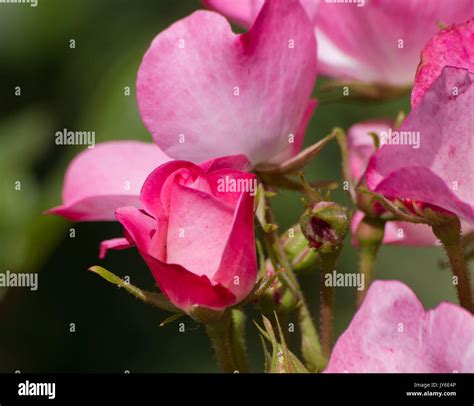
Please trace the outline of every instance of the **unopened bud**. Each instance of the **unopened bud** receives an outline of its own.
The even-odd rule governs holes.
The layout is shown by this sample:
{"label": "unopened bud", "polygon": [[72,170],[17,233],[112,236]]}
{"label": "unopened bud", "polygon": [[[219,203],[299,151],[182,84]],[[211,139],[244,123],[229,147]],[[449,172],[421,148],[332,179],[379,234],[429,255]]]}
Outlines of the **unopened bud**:
{"label": "unopened bud", "polygon": [[301,229],[303,233],[308,241],[310,247],[321,253],[335,253],[341,250],[343,241],[349,230],[350,222],[350,216],[346,208],[334,202],[326,201],[322,201],[309,206],[302,216],[300,221]]}
{"label": "unopened bud", "polygon": [[[291,313],[296,308],[297,302],[291,289],[284,285],[278,277],[277,277],[265,291],[258,297],[257,304],[263,314],[270,315],[274,312],[281,313]],[[267,273],[270,278],[275,272],[275,271],[269,259],[266,264],[267,268]]]}

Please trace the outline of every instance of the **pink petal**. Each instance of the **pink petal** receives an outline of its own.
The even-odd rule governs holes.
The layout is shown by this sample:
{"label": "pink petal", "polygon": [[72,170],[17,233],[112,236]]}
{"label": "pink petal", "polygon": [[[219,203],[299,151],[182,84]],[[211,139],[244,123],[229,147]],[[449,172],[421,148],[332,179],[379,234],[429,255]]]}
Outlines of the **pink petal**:
{"label": "pink petal", "polygon": [[143,185],[140,196],[141,203],[147,212],[158,220],[162,220],[168,218],[168,213],[171,187],[174,183],[175,176],[183,176],[197,178],[202,172],[199,167],[189,162],[183,161],[173,161],[167,163],[156,169],[148,176]]}
{"label": "pink petal", "polygon": [[171,191],[170,204],[172,208],[169,213],[169,222],[167,236],[167,263],[179,264],[196,275],[205,275],[211,279],[218,269],[220,260],[228,237],[231,231],[233,216],[233,210],[209,194],[184,186],[175,183]]}
{"label": "pink petal", "polygon": [[[141,200],[145,210],[159,220],[168,217],[168,209],[170,197],[169,194],[174,182],[175,177],[185,177],[189,179],[189,182],[194,183],[193,187],[199,189],[195,183],[201,175],[207,174],[216,179],[211,183],[216,184],[218,178],[226,175],[235,176],[238,171],[249,169],[249,163],[246,157],[242,155],[214,158],[197,165],[184,161],[172,161],[152,172],[144,184],[141,193]],[[234,199],[234,194],[222,194],[222,199]],[[205,181],[199,186],[210,188],[209,183]],[[242,177],[252,176],[243,172],[239,172]],[[213,188],[212,193],[218,195],[216,188]]]}
{"label": "pink petal", "polygon": [[[418,104],[425,93],[441,73],[444,67],[448,66],[467,69],[474,74],[474,19],[471,19],[463,24],[451,26],[437,33],[428,43],[424,48],[421,54],[421,62],[418,68],[415,80],[415,85],[412,92],[412,107]],[[471,16],[474,12],[474,7],[471,3]]]}
{"label": "pink petal", "polygon": [[127,239],[134,243],[140,251],[147,253],[151,251],[152,244],[152,239],[156,231],[156,227],[157,227],[155,219],[154,219],[135,207],[131,206],[126,207],[122,207],[116,210],[116,219],[122,224],[126,231]]}
{"label": "pink petal", "polygon": [[113,239],[105,240],[101,242],[100,246],[99,257],[101,259],[105,258],[107,251],[111,249],[116,250],[121,250],[129,248],[133,246],[126,238],[115,238]]}
{"label": "pink petal", "polygon": [[216,310],[222,310],[236,303],[236,298],[228,289],[219,284],[212,284],[208,277],[204,275],[200,276],[188,271],[180,265],[165,263],[144,253],[141,253],[162,292],[167,296],[169,300],[179,308],[185,311],[189,311],[195,306],[205,307]]}
{"label": "pink petal", "polygon": [[390,120],[370,120],[354,125],[348,129],[347,140],[349,155],[350,172],[353,179],[356,184],[358,183],[364,174],[371,156],[375,153],[375,148],[373,138],[368,134],[373,133],[378,135],[380,140],[380,134],[387,131],[393,126]]}
{"label": "pink petal", "polygon": [[[247,28],[252,25],[265,2],[265,0],[208,0],[202,0],[202,3],[207,7],[227,17],[238,24]],[[315,20],[320,0],[300,0],[299,2],[312,22]]]}
{"label": "pink petal", "polygon": [[[313,24],[318,41],[318,68],[323,74],[333,77],[394,85],[408,85],[413,82],[421,50],[430,38],[439,30],[438,26],[440,22],[446,24],[460,23],[473,14],[472,0],[457,0],[454,7],[452,0],[438,0],[434,1],[418,0],[361,0],[362,8],[355,2],[327,2],[323,0],[299,0]],[[249,27],[255,19],[264,0],[203,0],[205,5],[219,12],[245,27]],[[399,39],[403,39],[403,48],[398,47]]]}
{"label": "pink petal", "polygon": [[269,162],[287,150],[293,151],[290,134],[296,134],[305,119],[316,76],[316,53],[307,51],[317,49],[311,24],[297,0],[278,1],[270,0],[265,5],[249,32],[242,35],[233,34],[227,20],[214,12],[198,11],[174,24],[156,37],[144,57],[137,79],[137,98],[142,119],[158,145],[172,157],[198,162],[218,156],[242,154],[246,155],[253,165]]}
{"label": "pink petal", "polygon": [[202,3],[207,7],[220,13],[244,27],[249,27],[253,23],[265,1],[266,0],[241,0],[237,1],[221,0],[203,0]]}
{"label": "pink petal", "polygon": [[430,372],[435,373],[474,372],[474,353],[473,348],[474,326],[474,317],[465,310],[452,304],[441,304],[436,309],[426,312],[414,293],[405,285],[397,281],[375,281],[370,287],[362,306],[356,314],[346,331],[339,338],[332,352],[326,372]]}
{"label": "pink petal", "polygon": [[[390,120],[372,120],[353,125],[348,131],[348,135],[347,139],[348,143],[350,170],[355,183],[357,184],[366,171],[367,165],[375,150],[373,139],[369,134],[374,133],[380,137],[385,133],[393,126]],[[403,222],[390,221],[386,223],[383,244],[389,244],[411,246],[433,246],[438,244],[438,240],[434,235],[430,227],[422,224],[415,224]],[[356,211],[353,216],[351,226],[353,236],[364,215],[361,211]],[[359,244],[354,236],[352,242],[355,247]]]}
{"label": "pink petal", "polygon": [[253,211],[254,197],[247,193],[243,193],[240,198],[231,227],[231,231],[226,243],[218,270],[212,279],[227,287],[236,297],[238,302],[244,299],[252,289],[255,283],[257,272],[256,249],[254,231]]}
{"label": "pink petal", "polygon": [[318,102],[316,99],[312,99],[308,104],[302,120],[294,136],[292,147],[284,149],[283,151],[268,161],[268,163],[273,164],[277,164],[285,161],[291,158],[295,155],[299,153],[304,143],[304,138],[306,131],[307,127],[318,104]]}
{"label": "pink petal", "polygon": [[163,163],[171,159],[153,144],[130,141],[121,141],[119,142],[108,142],[100,144],[79,154],[70,164],[66,173],[62,194],[63,204],[48,211],[51,213],[60,215],[74,221],[115,220],[114,212],[119,207],[128,205],[139,206],[139,193],[145,179],[152,170]]}
{"label": "pink petal", "polygon": [[156,281],[163,293],[178,307],[186,311],[196,305],[217,309],[225,308],[235,303],[235,297],[230,291],[219,284],[212,284],[207,276],[200,276],[190,272],[180,265],[163,263],[153,252],[153,241],[155,234],[155,220],[133,207],[125,207],[117,210],[117,218],[123,225],[129,238],[137,245],[138,250],[151,270]]}
{"label": "pink petal", "polygon": [[241,171],[246,171],[251,169],[251,165],[246,156],[241,154],[242,155],[227,156],[223,157],[213,158],[207,161],[200,163],[199,166],[203,172],[207,173],[221,169],[231,169]]}
{"label": "pink petal", "polygon": [[[254,196],[256,195],[258,185],[256,176],[249,173],[227,169],[221,169],[211,172],[206,175],[206,179],[209,189],[209,193],[216,197],[219,201],[228,206],[234,211],[236,209],[241,197],[241,192],[247,192]],[[235,185],[241,185],[243,190],[237,191],[227,190],[233,187],[229,184],[235,181]]]}
{"label": "pink petal", "polygon": [[[399,131],[420,132],[420,149],[413,149],[411,145],[384,145],[371,160],[366,175],[367,185],[372,190],[390,197],[398,197],[407,198],[431,204],[452,212],[474,224],[474,177],[470,176],[474,171],[474,163],[472,159],[474,152],[472,137],[474,129],[474,117],[472,113],[474,102],[474,89],[473,82],[474,76],[465,70],[445,67],[441,75],[427,92],[421,101],[405,120]],[[453,89],[457,89],[458,95],[453,96]]]}
{"label": "pink petal", "polygon": [[[319,67],[324,74],[368,82],[382,83],[392,85],[408,85],[413,82],[421,50],[428,40],[439,30],[438,23],[450,24],[462,22],[473,13],[472,0],[457,0],[455,7],[451,0],[428,1],[424,0],[365,0],[363,6],[359,7],[357,3],[333,3],[321,1],[316,23],[319,51]],[[399,47],[399,40],[403,40],[403,47]]]}
{"label": "pink petal", "polygon": [[427,337],[429,347],[429,351],[432,355],[431,360],[433,370],[447,372],[474,372],[474,320],[473,316],[463,309],[451,303],[442,303],[435,309],[427,312],[425,316],[424,331]]}

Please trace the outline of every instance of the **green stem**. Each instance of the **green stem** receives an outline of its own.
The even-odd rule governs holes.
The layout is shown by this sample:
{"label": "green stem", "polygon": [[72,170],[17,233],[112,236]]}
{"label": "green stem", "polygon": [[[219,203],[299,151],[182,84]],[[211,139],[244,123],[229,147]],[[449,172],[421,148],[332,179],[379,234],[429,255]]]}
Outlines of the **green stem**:
{"label": "green stem", "polygon": [[320,280],[320,313],[319,317],[320,321],[320,329],[322,350],[324,357],[329,357],[333,343],[333,326],[334,316],[335,294],[335,290],[334,286],[326,285],[326,275],[331,274],[334,270],[337,259],[339,257],[339,253],[334,253],[330,254],[320,254],[321,265]]}
{"label": "green stem", "polygon": [[238,372],[248,372],[249,370],[248,362],[247,357],[247,351],[245,339],[245,327],[247,318],[245,314],[242,310],[238,309],[232,309],[232,346],[234,351],[237,368]]}
{"label": "green stem", "polygon": [[348,187],[347,191],[351,197],[352,201],[356,201],[356,196],[354,187],[354,183],[351,175],[350,168],[349,151],[347,143],[347,138],[345,132],[342,130],[340,130],[337,135],[337,140],[339,147],[341,155],[342,174],[345,182],[347,182]]}
{"label": "green stem", "polygon": [[232,310],[226,310],[221,318],[215,321],[206,324],[206,330],[212,342],[221,371],[225,373],[248,372],[247,363],[245,353],[245,345],[243,339],[243,330],[242,325],[245,321],[245,316],[234,314]]}
{"label": "green stem", "polygon": [[358,289],[356,303],[358,308],[360,307],[364,299],[373,277],[375,261],[379,249],[383,241],[385,221],[370,217],[366,215],[357,228],[355,235],[359,245],[359,268],[358,270],[363,279],[362,289]]}
{"label": "green stem", "polygon": [[437,225],[433,225],[432,228],[434,233],[441,241],[447,253],[453,273],[457,280],[456,287],[461,306],[472,313],[474,313],[474,309],[473,296],[470,284],[469,274],[469,270],[466,263],[463,246],[461,239],[461,225],[459,219],[456,217],[451,220]]}
{"label": "green stem", "polygon": [[[283,278],[283,282],[287,284],[296,296],[298,301],[297,310],[298,323],[301,333],[301,351],[308,368],[312,371],[321,371],[325,368],[327,361],[322,352],[319,336],[299,283],[291,267],[290,263],[282,245],[277,231],[274,230],[263,234],[267,244],[272,249],[277,261],[284,270]],[[273,212],[267,199],[267,206],[266,215],[268,223],[275,224],[275,220]]]}

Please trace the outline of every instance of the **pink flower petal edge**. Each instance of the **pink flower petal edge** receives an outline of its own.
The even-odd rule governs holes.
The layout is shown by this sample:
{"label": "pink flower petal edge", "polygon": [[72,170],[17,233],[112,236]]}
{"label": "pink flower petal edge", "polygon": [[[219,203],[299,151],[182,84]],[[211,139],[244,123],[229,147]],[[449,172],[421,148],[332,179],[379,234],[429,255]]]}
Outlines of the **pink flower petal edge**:
{"label": "pink flower petal edge", "polygon": [[113,250],[120,250],[127,249],[133,246],[128,239],[124,238],[116,238],[107,240],[101,242],[99,252],[99,257],[100,259],[104,259],[108,251],[112,249]]}
{"label": "pink flower petal edge", "polygon": [[137,99],[142,120],[158,145],[173,158],[196,163],[219,156],[245,154],[253,165],[261,163],[277,163],[295,154],[302,143],[302,134],[316,103],[311,98],[316,76],[316,42],[311,23],[297,0],[269,0],[264,5],[251,29],[243,35],[234,34],[225,18],[214,12],[198,11],[175,23],[156,37],[144,57],[137,76]]}
{"label": "pink flower petal edge", "polygon": [[416,74],[415,83],[412,93],[412,108],[418,104],[425,93],[440,75],[444,67],[448,66],[467,69],[474,74],[474,17],[463,24],[453,25],[437,33],[427,44],[423,49],[421,55],[421,61]]}
{"label": "pink flower petal edge", "polygon": [[[420,50],[439,29],[439,22],[446,24],[461,23],[467,18],[473,15],[472,0],[456,0],[454,5],[452,0],[366,0],[358,2],[327,2],[323,0],[299,0],[311,21],[318,41],[318,69],[320,73],[336,78],[400,86],[410,85],[413,81],[419,59]],[[223,14],[244,27],[250,27],[264,3],[264,0],[203,0],[204,5]]]}
{"label": "pink flower petal edge", "polygon": [[408,143],[404,145],[383,145],[371,159],[366,174],[367,185],[371,190],[389,197],[406,198],[430,204],[452,212],[474,225],[474,177],[470,176],[474,171],[473,157],[474,151],[472,136],[474,129],[474,116],[472,112],[474,105],[474,75],[463,69],[445,67],[440,75],[408,116],[398,131],[413,136],[418,134],[420,140],[418,150]]}
{"label": "pink flower petal edge", "polygon": [[371,286],[363,303],[346,330],[337,341],[330,358],[326,372],[374,372],[378,373],[403,372],[440,373],[474,372],[474,316],[459,306],[449,303],[442,303],[432,310],[426,311],[410,288],[398,281],[375,281]]}
{"label": "pink flower petal edge", "polygon": [[[349,155],[349,165],[352,178],[356,185],[363,177],[370,159],[375,152],[375,148],[373,138],[368,134],[373,133],[378,135],[379,139],[385,135],[393,127],[393,123],[389,120],[370,120],[353,125],[350,127],[347,134],[347,138]],[[386,223],[384,235],[383,244],[388,244],[408,246],[433,246],[438,245],[438,240],[433,233],[429,226],[422,224],[415,224],[398,221],[391,221]],[[354,236],[358,226],[365,215],[360,211],[356,211],[353,216],[351,224],[352,235]],[[359,245],[357,241],[353,236],[352,243],[355,246]]]}
{"label": "pink flower petal edge", "polygon": [[60,215],[74,221],[88,221],[115,220],[115,210],[119,207],[129,205],[140,207],[139,195],[140,190],[147,176],[158,166],[170,160],[155,144],[132,141],[115,141],[98,144],[93,149],[88,149],[77,155],[69,165],[65,177],[62,193],[63,204],[48,211],[48,213]]}

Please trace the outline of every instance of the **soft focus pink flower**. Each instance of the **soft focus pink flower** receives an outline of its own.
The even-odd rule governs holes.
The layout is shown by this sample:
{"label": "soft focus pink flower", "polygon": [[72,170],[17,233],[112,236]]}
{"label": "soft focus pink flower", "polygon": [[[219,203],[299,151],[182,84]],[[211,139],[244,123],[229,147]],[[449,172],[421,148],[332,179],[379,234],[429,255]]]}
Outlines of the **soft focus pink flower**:
{"label": "soft focus pink flower", "polygon": [[419,136],[419,148],[415,148],[406,141],[401,145],[395,143],[383,145],[371,159],[366,174],[366,180],[368,188],[390,198],[403,198],[432,205],[451,212],[474,224],[474,160],[474,144],[472,135],[474,131],[474,75],[463,69],[445,67],[439,77],[427,91],[405,120],[397,132],[404,134],[407,140],[415,136]]}
{"label": "soft focus pink flower", "polygon": [[[412,106],[418,104],[424,94],[431,86],[441,73],[444,66],[449,66],[466,69],[474,74],[474,18],[463,24],[451,26],[441,31],[430,40],[421,53],[421,62],[418,68],[416,76],[415,85],[412,92]],[[471,3],[471,15],[474,14],[474,3]]]}
{"label": "soft focus pink flower", "polygon": [[433,310],[426,311],[414,293],[405,285],[397,281],[376,281],[373,282],[361,307],[356,314],[345,332],[339,338],[332,352],[326,372],[370,372],[381,373],[400,372],[437,373],[474,372],[474,316],[459,306],[446,302],[439,305]]}
{"label": "soft focus pink flower", "polygon": [[[392,85],[408,85],[412,83],[419,60],[420,51],[429,39],[439,30],[438,26],[440,22],[446,24],[461,23],[474,14],[472,0],[437,0],[433,1],[419,0],[362,0],[351,2],[300,0],[313,24],[318,41],[318,64],[320,72],[329,76]],[[264,0],[203,0],[204,4],[245,26],[251,26]]]}
{"label": "soft focus pink flower", "polygon": [[375,151],[374,140],[370,134],[373,133],[377,134],[379,139],[381,134],[388,131],[393,125],[392,121],[384,118],[379,120],[370,120],[356,124],[350,127],[347,133],[347,143],[349,155],[349,160],[350,174],[354,184],[358,184],[364,175],[369,161]]}
{"label": "soft focus pink flower", "polygon": [[115,210],[122,206],[132,206],[140,207],[139,198],[139,193],[145,179],[155,168],[171,159],[154,144],[131,141],[115,141],[100,144],[79,154],[70,164],[66,173],[62,193],[62,205],[50,210],[49,213],[57,214],[74,221],[86,221],[115,220]]}
{"label": "soft focus pink flower", "polygon": [[[423,50],[414,88],[412,94],[412,112],[397,131],[398,139],[386,140],[385,144],[371,160],[366,176],[366,181],[369,188],[388,197],[407,199],[424,204],[430,204],[454,213],[472,224],[474,217],[474,184],[472,174],[474,170],[474,148],[472,138],[474,123],[472,111],[474,107],[474,18],[466,23],[450,27],[437,33]],[[355,163],[351,166],[351,170],[358,170],[361,176],[360,167],[366,165],[364,158],[368,147],[356,146]],[[465,231],[472,229],[472,225],[463,222],[462,226]],[[420,231],[422,226],[410,225],[410,229],[417,227]],[[356,139],[363,139],[353,134]],[[427,238],[430,234],[423,233]]]}
{"label": "soft focus pink flower", "polygon": [[245,154],[253,165],[261,163],[279,163],[295,155],[302,146],[305,129],[316,104],[311,98],[316,75],[316,45],[311,23],[297,0],[271,0],[266,3],[251,29],[245,34],[236,36],[225,18],[214,12],[198,11],[172,25],[155,38],[143,59],[137,78],[137,97],[140,113],[144,123],[158,145],[173,158],[199,162],[219,156]]}
{"label": "soft focus pink flower", "polygon": [[[379,138],[384,136],[394,126],[389,120],[373,120],[356,124],[349,128],[347,136],[350,171],[353,182],[357,185],[364,175],[369,161],[372,156],[375,152],[374,139],[368,134],[373,133],[378,134]],[[422,224],[416,224],[399,221],[390,221],[385,223],[384,244],[391,244],[411,246],[432,246],[438,244],[438,240],[433,233],[429,226]],[[353,236],[364,216],[363,212],[357,210],[352,217],[351,229]],[[357,246],[357,240],[353,237],[352,243]]]}
{"label": "soft focus pink flower", "polygon": [[115,214],[124,227],[127,240],[136,245],[139,252],[149,267],[159,287],[172,303],[186,312],[197,306],[219,310],[235,304],[245,298],[254,286],[257,271],[253,216],[253,195],[256,190],[256,176],[239,170],[248,167],[248,162],[243,155],[217,159],[198,165],[183,161],[172,161],[161,166],[151,173],[144,183],[140,197],[144,210],[140,210],[135,207],[121,207]]}

